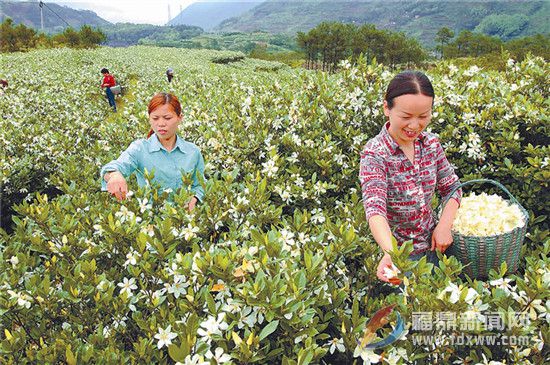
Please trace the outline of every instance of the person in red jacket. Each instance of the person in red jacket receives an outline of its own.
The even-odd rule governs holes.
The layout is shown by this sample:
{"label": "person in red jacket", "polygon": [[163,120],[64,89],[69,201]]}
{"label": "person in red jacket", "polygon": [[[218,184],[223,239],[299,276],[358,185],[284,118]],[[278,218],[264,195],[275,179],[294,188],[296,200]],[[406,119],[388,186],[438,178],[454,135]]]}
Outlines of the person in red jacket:
{"label": "person in red jacket", "polygon": [[115,86],[116,82],[113,76],[109,73],[108,69],[104,68],[100,71],[103,75],[103,81],[101,87],[105,88],[106,96],[109,102],[109,104],[113,109],[115,113],[116,111],[116,105],[114,95],[112,91],[111,92],[111,87]]}

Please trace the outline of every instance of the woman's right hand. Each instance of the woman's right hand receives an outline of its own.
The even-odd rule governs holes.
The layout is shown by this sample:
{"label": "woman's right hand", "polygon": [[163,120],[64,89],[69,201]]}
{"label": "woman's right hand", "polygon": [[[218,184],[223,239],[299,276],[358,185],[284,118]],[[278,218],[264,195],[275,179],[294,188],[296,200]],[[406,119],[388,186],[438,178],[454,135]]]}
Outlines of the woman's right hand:
{"label": "woman's right hand", "polygon": [[385,253],[383,257],[380,261],[377,268],[377,276],[379,280],[390,283],[390,280],[385,276],[384,269],[384,268],[388,267],[391,268],[393,263],[391,257],[388,253]]}
{"label": "woman's right hand", "polygon": [[107,186],[107,190],[110,194],[115,196],[119,201],[126,199],[126,195],[128,191],[127,183],[123,175],[119,171],[115,171],[107,174],[106,175]]}

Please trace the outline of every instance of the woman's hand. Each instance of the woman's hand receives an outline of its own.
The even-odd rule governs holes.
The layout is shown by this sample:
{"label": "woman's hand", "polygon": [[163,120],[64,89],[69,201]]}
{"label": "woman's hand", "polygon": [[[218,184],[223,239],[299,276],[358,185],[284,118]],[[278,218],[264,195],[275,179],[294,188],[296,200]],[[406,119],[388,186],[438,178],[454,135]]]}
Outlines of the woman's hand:
{"label": "woman's hand", "polygon": [[388,267],[392,268],[391,267],[393,263],[391,258],[389,254],[385,253],[383,257],[380,261],[377,268],[377,276],[379,280],[386,282],[390,282],[388,278],[386,277],[384,272],[384,268]]}
{"label": "woman's hand", "polygon": [[443,254],[447,248],[452,244],[453,238],[451,232],[451,227],[444,224],[440,222],[435,228],[432,234],[431,243],[431,250],[433,251],[437,248]]}
{"label": "woman's hand", "polygon": [[119,201],[126,199],[126,195],[128,191],[127,183],[123,175],[119,171],[116,171],[105,174],[105,180],[107,183],[107,189],[110,194],[115,196]]}
{"label": "woman's hand", "polygon": [[198,200],[195,196],[193,197],[192,197],[188,204],[188,209],[190,213],[195,207],[198,201]]}

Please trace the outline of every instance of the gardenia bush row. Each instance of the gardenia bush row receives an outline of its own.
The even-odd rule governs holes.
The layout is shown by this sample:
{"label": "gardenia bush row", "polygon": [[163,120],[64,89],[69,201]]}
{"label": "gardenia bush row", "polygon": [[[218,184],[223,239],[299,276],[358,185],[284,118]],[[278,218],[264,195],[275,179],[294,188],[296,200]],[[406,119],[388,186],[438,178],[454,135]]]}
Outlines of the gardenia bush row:
{"label": "gardenia bush row", "polygon": [[[341,71],[334,74],[289,69],[274,63],[243,59],[225,64],[211,62],[229,55],[206,51],[134,47],[123,49],[70,50],[60,49],[2,56],[9,85],[1,99],[2,204],[18,204],[12,231],[0,233],[0,355],[6,364],[53,363],[265,364],[422,363],[487,363],[489,358],[507,364],[536,364],[548,357],[550,292],[548,223],[545,216],[550,176],[548,138],[548,63],[534,57],[518,64],[511,59],[505,72],[458,68],[444,61],[428,71],[437,92],[430,131],[437,133],[462,180],[483,177],[504,183],[531,214],[519,272],[510,275],[504,265],[483,282],[465,277],[456,258],[442,256],[440,266],[431,273],[431,264],[406,260],[413,247],[406,244],[394,256],[395,274],[403,282],[400,290],[375,278],[381,251],[369,235],[361,201],[358,174],[359,153],[368,139],[378,133],[383,124],[382,95],[394,72],[378,64],[341,65]],[[146,103],[158,91],[173,91],[184,105],[181,135],[201,148],[206,161],[205,201],[190,214],[182,208],[190,193],[185,190],[174,192],[172,200],[154,188],[139,189],[131,178],[132,197],[121,203],[99,190],[99,168],[148,131]],[[443,342],[454,334],[435,327],[420,334],[440,336],[436,344],[414,344],[413,315],[420,312],[463,314],[478,324],[463,333],[528,337],[528,343],[505,346],[461,346]],[[371,352],[358,346],[367,322],[377,310],[393,303],[406,321],[407,335],[389,347]],[[119,113],[112,115],[99,87],[101,67],[107,67],[128,90],[119,102]],[[501,331],[482,329],[486,312],[497,313],[507,324]],[[175,70],[175,80],[167,85],[164,73],[169,66]],[[377,334],[384,337],[396,323],[391,322]],[[60,195],[35,194],[55,187]],[[522,326],[515,325],[516,313],[523,316]],[[480,191],[497,192],[483,186]]]}

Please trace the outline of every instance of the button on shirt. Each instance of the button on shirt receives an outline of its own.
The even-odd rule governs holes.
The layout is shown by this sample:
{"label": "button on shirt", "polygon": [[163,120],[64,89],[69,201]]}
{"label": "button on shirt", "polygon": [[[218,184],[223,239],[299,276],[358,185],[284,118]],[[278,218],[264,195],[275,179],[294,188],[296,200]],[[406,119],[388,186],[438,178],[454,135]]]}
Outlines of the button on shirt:
{"label": "button on shirt", "polygon": [[200,184],[198,175],[204,176],[204,160],[199,148],[192,143],[188,142],[176,135],[176,143],[174,148],[169,152],[162,145],[155,133],[147,139],[142,139],[132,142],[128,148],[122,153],[118,159],[114,160],[103,166],[100,173],[102,190],[107,191],[106,184],[103,178],[107,172],[118,171],[126,178],[136,171],[138,185],[143,188],[147,183],[143,173],[146,169],[149,173],[154,172],[154,177],[152,181],[159,183],[162,188],[170,188],[175,191],[182,186],[182,173],[188,174],[192,174],[192,182],[191,189],[197,198],[202,201],[204,194],[204,190]]}
{"label": "button on shirt", "polygon": [[[410,254],[422,253],[431,247],[431,234],[436,224],[436,217],[431,207],[431,203],[436,187],[444,202],[453,189],[460,185],[460,181],[446,158],[442,147],[437,137],[430,133],[422,132],[414,143],[414,164],[409,160],[396,142],[388,133],[389,121],[377,136],[367,142],[361,155],[360,172],[359,176],[361,184],[363,200],[367,222],[373,215],[380,215],[386,218],[399,245],[408,240],[413,240],[414,251]],[[451,196],[460,203],[461,193],[460,188]]]}

